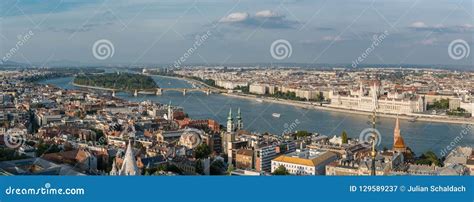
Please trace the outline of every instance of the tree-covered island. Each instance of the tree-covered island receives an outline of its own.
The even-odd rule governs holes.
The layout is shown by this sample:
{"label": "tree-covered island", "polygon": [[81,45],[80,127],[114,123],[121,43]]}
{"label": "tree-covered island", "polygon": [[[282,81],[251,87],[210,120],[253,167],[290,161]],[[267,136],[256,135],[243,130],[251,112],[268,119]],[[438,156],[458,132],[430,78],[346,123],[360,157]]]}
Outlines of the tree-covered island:
{"label": "tree-covered island", "polygon": [[158,86],[154,80],[149,76],[137,74],[129,73],[106,73],[102,74],[85,74],[76,76],[74,80],[74,84],[88,86],[107,88],[126,91],[141,90],[146,90],[158,88]]}

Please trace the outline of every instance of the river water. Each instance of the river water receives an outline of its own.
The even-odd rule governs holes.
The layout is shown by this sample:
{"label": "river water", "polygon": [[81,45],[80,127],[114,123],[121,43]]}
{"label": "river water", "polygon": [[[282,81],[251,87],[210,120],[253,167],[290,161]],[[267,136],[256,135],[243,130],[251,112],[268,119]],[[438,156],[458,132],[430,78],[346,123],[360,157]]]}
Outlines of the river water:
{"label": "river water", "polygon": [[[329,136],[340,135],[344,129],[350,138],[359,138],[361,132],[368,127],[369,116],[346,113],[323,111],[303,108],[280,104],[261,102],[215,94],[207,95],[200,92],[187,92],[185,97],[181,92],[165,91],[162,96],[148,95],[140,95],[136,97],[124,92],[117,93],[117,97],[132,101],[139,101],[150,100],[155,102],[166,103],[170,101],[175,105],[183,107],[192,119],[215,119],[225,126],[229,109],[232,108],[234,117],[239,107],[243,116],[244,128],[249,131],[260,132],[269,132],[273,134],[280,134],[286,130],[305,130]],[[474,131],[462,132],[469,127],[459,124],[433,123],[427,122],[412,122],[400,120],[401,133],[407,145],[418,155],[427,151],[434,151],[439,157],[442,150],[450,145],[457,146],[469,146],[474,147]],[[393,133],[395,120],[390,118],[380,118],[377,127],[381,134],[381,142],[379,148],[390,148],[393,143]],[[191,84],[183,80],[157,76],[152,76],[161,88],[191,88]],[[65,89],[76,89],[71,85],[72,77],[65,77],[42,81],[43,84],[52,84]],[[281,114],[280,118],[273,117],[272,112]]]}

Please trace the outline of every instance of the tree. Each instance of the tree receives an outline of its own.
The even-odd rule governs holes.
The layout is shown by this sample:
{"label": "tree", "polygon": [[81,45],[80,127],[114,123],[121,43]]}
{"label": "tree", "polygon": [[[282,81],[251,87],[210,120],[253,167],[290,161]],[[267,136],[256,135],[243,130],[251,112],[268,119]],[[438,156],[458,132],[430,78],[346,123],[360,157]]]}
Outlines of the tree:
{"label": "tree", "polygon": [[202,144],[198,145],[195,149],[195,158],[200,159],[206,158],[211,154],[211,150],[209,146],[206,144]]}
{"label": "tree", "polygon": [[152,174],[155,175],[160,175],[159,171],[171,172],[179,174],[180,174],[184,173],[176,166],[171,164],[160,164],[156,169],[156,171]]}
{"label": "tree", "polygon": [[347,144],[348,142],[348,137],[346,131],[345,130],[343,131],[341,137],[342,135],[342,142],[343,144]]}
{"label": "tree", "polygon": [[96,129],[94,128],[90,129],[96,133],[96,138],[95,140],[97,145],[107,145],[107,139],[102,130]]}
{"label": "tree", "polygon": [[283,165],[280,165],[277,169],[276,168],[272,174],[275,175],[288,175],[290,174],[287,170]]}
{"label": "tree", "polygon": [[449,99],[440,99],[438,102],[437,100],[433,102],[433,104],[427,106],[427,109],[430,110],[442,110],[449,109]]}
{"label": "tree", "polygon": [[441,166],[441,162],[439,158],[438,158],[434,152],[430,151],[428,151],[420,156],[416,161],[417,164],[431,165],[435,164],[433,165]]}
{"label": "tree", "polygon": [[235,169],[232,163],[230,163],[227,168],[227,174],[230,175],[231,175],[231,174]]}
{"label": "tree", "polygon": [[296,136],[299,138],[301,138],[309,136],[309,133],[306,131],[297,131]]}
{"label": "tree", "polygon": [[204,175],[204,167],[200,159],[197,159],[195,163],[195,172],[202,175],[203,173]]}
{"label": "tree", "polygon": [[37,156],[41,156],[48,153],[55,153],[61,151],[61,150],[57,145],[53,144],[40,143],[37,148],[36,153]]}
{"label": "tree", "polygon": [[22,154],[23,155],[18,155],[18,153],[13,149],[8,148],[4,148],[0,147],[0,161],[4,161],[15,160],[29,158],[26,155]]}
{"label": "tree", "polygon": [[224,173],[225,169],[225,165],[223,161],[219,160],[216,160],[212,162],[210,166],[210,175],[222,175]]}
{"label": "tree", "polygon": [[281,144],[279,145],[280,149],[280,153],[285,153],[287,150],[287,145],[285,144]]}

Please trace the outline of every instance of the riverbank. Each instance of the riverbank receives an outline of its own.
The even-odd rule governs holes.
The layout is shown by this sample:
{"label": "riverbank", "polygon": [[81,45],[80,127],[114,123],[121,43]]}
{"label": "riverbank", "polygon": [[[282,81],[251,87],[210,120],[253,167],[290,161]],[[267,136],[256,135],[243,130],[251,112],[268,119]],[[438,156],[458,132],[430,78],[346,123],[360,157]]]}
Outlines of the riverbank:
{"label": "riverbank", "polygon": [[[229,93],[220,93],[223,95],[232,97],[245,99],[252,100],[256,101],[256,99],[260,99],[264,102],[274,103],[279,104],[288,105],[308,109],[321,110],[342,113],[347,113],[359,115],[367,115],[367,116],[372,114],[372,112],[345,109],[326,106],[317,106],[310,104],[302,103],[297,101],[276,99],[274,98],[258,97],[254,95],[248,95]],[[455,119],[450,117],[441,117],[437,118],[431,117],[421,117],[422,115],[411,116],[409,115],[401,115],[382,113],[377,113],[378,116],[386,118],[393,118],[393,119],[397,118],[408,120],[412,120],[416,119],[416,121],[431,122],[445,123],[454,124],[474,124],[474,118]]]}
{"label": "riverbank", "polygon": [[[410,115],[402,115],[383,113],[378,113],[378,116],[386,118],[397,118],[397,117],[401,119],[428,122],[446,123],[453,124],[474,124],[474,118],[455,118],[451,117],[441,116],[433,117],[436,115],[426,115],[422,114]],[[287,105],[304,108],[317,110],[321,110],[342,113],[347,113],[361,115],[371,115],[372,112],[363,111],[351,109],[337,108],[332,107],[328,106],[318,106],[311,104],[303,103],[299,101],[287,100],[265,97],[257,97],[266,102]],[[239,98],[252,100],[256,101],[257,96],[248,94],[225,93],[221,93],[222,95]],[[179,77],[165,76],[168,78],[173,78],[183,80],[190,82],[197,82],[210,88],[212,87],[204,83],[196,80],[184,77]]]}
{"label": "riverbank", "polygon": [[[286,105],[315,110],[320,110],[341,113],[346,113],[359,115],[363,115],[367,116],[372,114],[372,112],[363,111],[351,109],[337,108],[332,107],[328,106],[319,106],[298,101],[277,99],[278,98],[264,97],[258,97],[255,95],[246,94],[228,93],[219,93],[225,96],[256,101],[257,98],[265,102]],[[378,117],[391,118],[397,118],[411,121],[432,122],[454,124],[474,124],[474,118],[457,118],[440,116],[434,117],[436,115],[426,115],[422,114],[410,115],[402,115],[383,113],[377,113]],[[184,77],[163,76],[159,75],[151,75],[154,76],[172,79],[176,79],[184,81],[191,83],[198,83],[207,87],[217,89],[204,83],[200,81]],[[106,90],[110,91],[114,89],[112,89],[90,86],[86,86],[73,83],[71,84],[75,86],[79,87],[95,89],[100,90]]]}
{"label": "riverbank", "polygon": [[107,88],[95,86],[90,86],[78,84],[77,83],[71,82],[70,84],[76,87],[85,88],[98,90],[111,91],[115,91],[116,89]]}

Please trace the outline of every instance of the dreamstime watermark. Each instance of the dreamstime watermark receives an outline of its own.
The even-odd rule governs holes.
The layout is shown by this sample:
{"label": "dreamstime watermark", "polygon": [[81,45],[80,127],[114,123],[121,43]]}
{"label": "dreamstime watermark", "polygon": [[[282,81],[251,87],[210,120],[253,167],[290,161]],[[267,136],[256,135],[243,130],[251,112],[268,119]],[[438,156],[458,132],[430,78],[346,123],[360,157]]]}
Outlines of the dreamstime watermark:
{"label": "dreamstime watermark", "polygon": [[358,57],[354,60],[352,62],[352,67],[355,68],[369,56],[383,41],[389,34],[389,33],[386,29],[384,32],[378,35],[377,34],[373,35],[372,40],[372,42],[370,46],[366,48],[364,52]]}
{"label": "dreamstime watermark", "polygon": [[366,128],[360,133],[359,138],[359,143],[363,146],[367,148],[371,148],[372,146],[372,142],[375,141],[375,146],[379,146],[381,142],[381,136],[380,132],[376,129],[372,128]]}
{"label": "dreamstime watermark", "polygon": [[26,137],[23,135],[13,135],[5,134],[3,137],[5,145],[10,148],[14,149],[22,146],[26,141]]}
{"label": "dreamstime watermark", "polygon": [[106,39],[102,39],[98,40],[93,44],[92,51],[94,57],[99,60],[104,60],[113,57],[115,51],[114,46],[112,42]]}
{"label": "dreamstime watermark", "polygon": [[471,132],[471,133],[474,132],[473,130],[474,126],[473,124],[467,124],[463,125],[461,132],[455,137],[453,139],[449,144],[440,151],[440,156],[443,157],[447,156],[464,138],[467,135]]}
{"label": "dreamstime watermark", "polygon": [[292,54],[292,47],[290,42],[286,40],[282,39],[278,39],[280,40],[276,40],[271,44],[270,49],[270,53],[273,58],[277,60],[282,60],[288,58],[290,58]]}
{"label": "dreamstime watermark", "polygon": [[7,195],[84,195],[85,193],[85,189],[83,188],[52,188],[50,183],[45,183],[44,187],[28,188],[17,188],[9,186],[10,187],[6,188],[4,193]]}
{"label": "dreamstime watermark", "polygon": [[1,60],[0,63],[2,64],[6,62],[18,52],[22,46],[23,46],[31,39],[34,34],[35,33],[31,30],[30,30],[25,34],[16,36],[18,40],[14,47],[9,50]]}
{"label": "dreamstime watermark", "polygon": [[465,40],[461,39],[456,39],[451,42],[448,47],[448,53],[451,59],[455,60],[459,60],[468,57],[470,53],[470,47],[468,43]]}
{"label": "dreamstime watermark", "polygon": [[102,146],[106,144],[107,143],[107,139],[106,135],[102,135],[104,136],[101,136],[98,140],[93,142],[93,146]]}
{"label": "dreamstime watermark", "polygon": [[186,129],[182,136],[181,137],[180,142],[184,143],[184,144],[188,145],[192,148],[196,148],[198,145],[202,144],[202,138],[201,138],[203,134],[202,135],[201,131],[194,129]]}
{"label": "dreamstime watermark", "polygon": [[181,57],[174,61],[173,66],[176,68],[181,67],[181,66],[188,58],[194,54],[197,49],[201,46],[212,36],[212,32],[209,30],[202,35],[197,35],[195,36],[195,40],[192,46],[193,47],[188,48],[184,54]]}
{"label": "dreamstime watermark", "polygon": [[292,123],[288,124],[289,123],[284,123],[284,129],[282,135],[286,135],[292,133],[297,127],[301,122],[297,119],[295,119]]}

